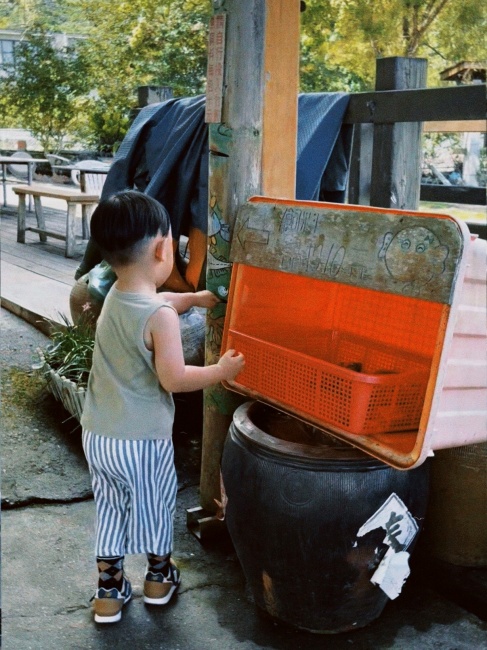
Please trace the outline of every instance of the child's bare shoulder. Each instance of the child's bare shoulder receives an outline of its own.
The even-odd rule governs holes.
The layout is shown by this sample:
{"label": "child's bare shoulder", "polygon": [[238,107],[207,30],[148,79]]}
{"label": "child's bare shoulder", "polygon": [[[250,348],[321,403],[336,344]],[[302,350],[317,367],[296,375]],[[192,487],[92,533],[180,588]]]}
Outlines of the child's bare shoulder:
{"label": "child's bare shoulder", "polygon": [[179,329],[179,322],[177,312],[173,306],[167,302],[161,300],[160,308],[155,311],[148,319],[144,332],[144,339],[147,349],[154,350],[154,342],[157,337],[162,335],[167,337],[167,333],[170,332],[176,328]]}
{"label": "child's bare shoulder", "polygon": [[163,325],[166,323],[173,324],[178,318],[178,313],[174,306],[170,302],[160,299],[160,307],[153,312],[148,321],[148,325],[153,325],[157,326],[159,323]]}

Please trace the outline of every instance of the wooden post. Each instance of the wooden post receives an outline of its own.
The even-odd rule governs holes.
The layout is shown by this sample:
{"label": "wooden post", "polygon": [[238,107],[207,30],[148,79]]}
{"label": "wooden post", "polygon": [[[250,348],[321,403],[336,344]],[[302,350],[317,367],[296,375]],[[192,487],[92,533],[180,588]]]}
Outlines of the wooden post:
{"label": "wooden post", "polygon": [[[410,123],[380,124],[374,126],[374,135],[370,200],[371,205],[380,207],[417,210],[419,203],[421,169],[421,145],[422,123],[412,122]],[[426,87],[427,60],[423,59],[395,57],[377,59],[376,78],[376,91],[399,90]]]}
{"label": "wooden post", "polygon": [[165,101],[173,97],[173,92],[172,87],[166,86],[140,86],[137,88],[138,104],[138,108],[143,108],[148,105]]}
{"label": "wooden post", "polygon": [[[235,216],[238,209],[250,196],[264,193],[285,198],[294,198],[295,192],[297,104],[299,52],[299,20],[300,2],[296,0],[214,0],[215,16],[225,14],[225,35],[223,98],[220,120],[210,124],[209,219],[207,269],[207,287],[224,299],[228,292],[231,268],[229,250]],[[215,499],[220,499],[220,462],[224,441],[235,409],[242,399],[218,385],[204,392],[204,425],[200,490],[202,507],[210,513],[216,510]],[[224,322],[226,303],[222,302],[207,315],[206,364],[217,362],[219,356]],[[218,37],[223,20],[219,20],[220,27],[213,34],[210,26],[210,51],[213,44],[217,48],[214,59],[217,63],[208,73],[207,105],[211,103],[213,120],[219,104],[210,93],[218,92]]]}
{"label": "wooden post", "polygon": [[348,202],[352,204],[365,205],[370,205],[370,195],[371,175],[373,144],[373,134],[374,128],[373,124],[354,124],[353,135],[352,150],[350,159],[350,163],[348,187]]}

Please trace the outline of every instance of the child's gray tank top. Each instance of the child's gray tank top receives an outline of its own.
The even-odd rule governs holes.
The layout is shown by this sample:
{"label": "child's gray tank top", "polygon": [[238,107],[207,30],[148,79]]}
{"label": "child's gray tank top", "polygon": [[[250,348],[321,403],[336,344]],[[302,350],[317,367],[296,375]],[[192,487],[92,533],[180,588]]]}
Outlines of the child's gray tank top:
{"label": "child's gray tank top", "polygon": [[112,287],[107,296],[97,323],[93,360],[81,422],[83,428],[99,435],[121,439],[166,439],[171,437],[174,417],[174,402],[171,394],[163,389],[159,382],[155,368],[152,352],[146,348],[143,333],[148,320],[159,308],[174,308],[160,298],[142,294],[122,292]]}

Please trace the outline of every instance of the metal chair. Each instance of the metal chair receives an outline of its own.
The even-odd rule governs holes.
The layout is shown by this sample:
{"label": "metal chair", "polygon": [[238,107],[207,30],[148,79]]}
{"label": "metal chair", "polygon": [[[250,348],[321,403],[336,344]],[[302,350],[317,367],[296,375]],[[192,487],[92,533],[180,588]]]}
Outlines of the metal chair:
{"label": "metal chair", "polygon": [[[93,176],[97,175],[98,171],[103,178],[103,183],[106,176],[103,172],[107,173],[110,167],[108,164],[97,160],[83,160],[74,164],[75,169],[71,170],[71,177],[73,182],[77,185],[81,185],[82,173],[84,171],[86,176],[89,172],[93,172]],[[100,191],[103,184],[101,183]]]}

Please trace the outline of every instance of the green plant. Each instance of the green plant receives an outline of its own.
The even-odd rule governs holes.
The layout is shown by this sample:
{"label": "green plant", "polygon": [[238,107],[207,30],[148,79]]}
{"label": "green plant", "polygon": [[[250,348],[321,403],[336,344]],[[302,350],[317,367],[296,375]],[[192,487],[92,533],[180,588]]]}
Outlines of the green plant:
{"label": "green plant", "polygon": [[8,102],[0,102],[0,119],[13,126],[28,128],[40,142],[45,152],[56,151],[62,147],[64,138],[75,133],[79,119],[76,101],[78,97],[85,95],[90,89],[87,73],[87,61],[73,46],[60,47],[56,45],[52,36],[42,24],[34,24],[31,28],[26,30],[15,48],[15,66],[0,75],[0,95],[8,98]]}
{"label": "green plant", "polygon": [[86,388],[92,361],[94,342],[94,333],[93,326],[86,320],[82,319],[76,324],[72,324],[66,316],[61,315],[64,324],[54,331],[51,337],[52,341],[42,352],[45,362],[62,377],[70,380],[80,388]]}

